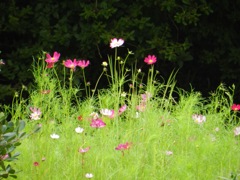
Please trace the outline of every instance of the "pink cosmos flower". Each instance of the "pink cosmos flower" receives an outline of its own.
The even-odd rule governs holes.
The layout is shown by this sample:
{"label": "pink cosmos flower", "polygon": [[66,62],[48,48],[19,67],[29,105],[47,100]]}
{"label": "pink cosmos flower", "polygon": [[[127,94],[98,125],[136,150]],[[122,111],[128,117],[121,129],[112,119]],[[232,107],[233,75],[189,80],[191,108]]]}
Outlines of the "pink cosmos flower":
{"label": "pink cosmos flower", "polygon": [[152,94],[148,92],[143,93],[145,94],[141,94],[142,102],[147,102],[147,100],[149,100],[152,96]]}
{"label": "pink cosmos flower", "polygon": [[61,54],[55,51],[52,57],[48,52],[46,55],[46,59],[44,60],[48,63],[56,63],[59,59],[60,55]]}
{"label": "pink cosmos flower", "polygon": [[125,110],[126,112],[127,106],[126,104],[125,104],[122,106],[121,106],[118,112],[120,116]]}
{"label": "pink cosmos flower", "polygon": [[232,110],[235,111],[239,111],[240,109],[240,104],[233,104],[231,107]]}
{"label": "pink cosmos flower", "polygon": [[144,62],[148,64],[149,65],[156,63],[157,59],[155,55],[147,55],[149,56],[145,57]]}
{"label": "pink cosmos flower", "polygon": [[86,147],[88,148],[79,148],[78,152],[83,154],[84,153],[88,152],[90,148],[91,147]]}
{"label": "pink cosmos flower", "polygon": [[120,38],[121,39],[114,38],[112,39],[111,40],[110,47],[113,48],[119,47],[123,45],[124,44],[124,40]]}
{"label": "pink cosmos flower", "polygon": [[109,117],[109,118],[113,118],[114,116],[114,110],[106,109],[101,109],[100,112],[101,114]]}
{"label": "pink cosmos flower", "polygon": [[93,120],[95,119],[93,119],[90,125],[91,127],[96,128],[102,128],[106,126],[106,124],[100,119]]}
{"label": "pink cosmos flower", "polygon": [[205,122],[206,120],[206,116],[202,115],[195,114],[193,115],[192,116],[193,120],[198,124],[201,124]]}
{"label": "pink cosmos flower", "polygon": [[132,143],[127,142],[124,144],[120,144],[114,149],[117,150],[121,150],[119,151],[126,150],[127,150],[131,147]]}
{"label": "pink cosmos flower", "polygon": [[40,109],[34,107],[34,108],[31,107],[29,108],[32,112],[30,116],[30,119],[33,120],[39,120],[42,113],[40,110]]}
{"label": "pink cosmos flower", "polygon": [[79,60],[78,62],[78,66],[82,68],[83,69],[89,65],[90,64],[89,60]]}
{"label": "pink cosmos flower", "polygon": [[64,66],[73,70],[74,71],[79,62],[75,59],[72,61],[71,59],[67,59],[67,60],[63,62]]}
{"label": "pink cosmos flower", "polygon": [[238,128],[237,126],[234,130],[234,135],[236,136],[240,135],[240,125]]}

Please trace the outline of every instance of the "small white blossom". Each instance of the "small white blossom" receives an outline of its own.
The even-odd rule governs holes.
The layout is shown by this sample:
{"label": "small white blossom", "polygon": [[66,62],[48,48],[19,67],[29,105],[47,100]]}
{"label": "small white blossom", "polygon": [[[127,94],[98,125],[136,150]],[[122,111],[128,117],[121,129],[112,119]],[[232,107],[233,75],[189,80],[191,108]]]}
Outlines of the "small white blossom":
{"label": "small white blossom", "polygon": [[240,125],[238,128],[237,126],[234,130],[234,135],[236,136],[240,135]]}
{"label": "small white blossom", "polygon": [[75,132],[77,133],[81,133],[85,130],[84,129],[80,127],[76,127],[78,128],[75,128]]}
{"label": "small white blossom", "polygon": [[60,136],[54,133],[49,136],[53,139],[59,139]]}
{"label": "small white blossom", "polygon": [[198,124],[201,124],[205,122],[206,120],[206,116],[202,115],[195,114],[193,115],[192,116],[193,120]]}
{"label": "small white blossom", "polygon": [[89,179],[92,178],[93,178],[93,174],[89,173],[86,173],[85,177]]}

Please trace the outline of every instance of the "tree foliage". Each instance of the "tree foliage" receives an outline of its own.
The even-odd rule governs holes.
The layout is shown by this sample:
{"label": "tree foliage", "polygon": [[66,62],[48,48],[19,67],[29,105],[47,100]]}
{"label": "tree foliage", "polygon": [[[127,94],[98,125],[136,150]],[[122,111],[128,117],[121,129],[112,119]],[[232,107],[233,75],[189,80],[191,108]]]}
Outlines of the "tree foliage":
{"label": "tree foliage", "polygon": [[[65,0],[61,1],[51,0],[19,1],[0,1],[0,37],[1,35],[0,49],[2,52],[1,57],[6,63],[0,74],[1,92],[0,99],[9,94],[13,94],[13,90],[29,83],[32,80],[31,71],[32,56],[36,56],[42,50],[50,52],[57,50],[66,58],[77,57],[91,60],[95,74],[97,68],[106,57],[109,52],[109,40],[114,37],[120,37],[125,39],[127,48],[134,51],[136,59],[141,60],[146,54],[156,54],[160,62],[158,67],[162,74],[168,74],[172,71],[172,67],[182,68],[182,75],[188,83],[194,80],[192,77],[199,77],[209,67],[213,67],[218,69],[217,74],[221,81],[229,80],[240,84],[237,75],[240,71],[237,67],[240,63],[238,55],[240,50],[238,31],[240,2],[236,1],[221,0],[216,2],[203,0],[138,0],[134,1],[106,0],[101,1],[95,0],[67,1]],[[191,74],[186,80],[185,74]],[[216,82],[216,78],[212,80]]]}

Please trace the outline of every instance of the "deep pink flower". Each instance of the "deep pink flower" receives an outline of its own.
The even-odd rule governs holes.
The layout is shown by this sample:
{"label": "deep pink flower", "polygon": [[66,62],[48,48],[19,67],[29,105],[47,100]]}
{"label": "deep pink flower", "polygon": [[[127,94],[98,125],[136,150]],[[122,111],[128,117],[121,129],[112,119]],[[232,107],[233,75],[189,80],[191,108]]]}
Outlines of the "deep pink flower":
{"label": "deep pink flower", "polygon": [[34,162],[33,165],[35,166],[39,166],[39,163],[38,162]]}
{"label": "deep pink flower", "polygon": [[53,68],[54,64],[53,62],[49,62],[51,63],[47,63],[47,68]]}
{"label": "deep pink flower", "polygon": [[124,144],[120,144],[114,149],[116,150],[120,150],[120,151],[129,149],[131,147],[132,143],[127,142]]}
{"label": "deep pink flower", "polygon": [[79,148],[78,152],[83,154],[84,153],[88,152],[90,148],[91,147],[86,147],[88,148]]}
{"label": "deep pink flower", "polygon": [[78,62],[79,63],[75,58],[73,61],[71,59],[67,59],[67,60],[63,62],[64,66],[73,70],[75,70],[76,66],[78,66]]}
{"label": "deep pink flower", "polygon": [[149,56],[145,57],[144,62],[148,64],[149,65],[156,63],[157,59],[155,55],[147,55]]}
{"label": "deep pink flower", "polygon": [[79,60],[78,62],[78,66],[82,68],[83,69],[89,65],[90,64],[89,60]]}
{"label": "deep pink flower", "polygon": [[119,112],[119,116],[120,115],[125,111],[126,111],[127,107],[127,105],[125,104],[122,106],[121,106],[118,112]]}
{"label": "deep pink flower", "polygon": [[239,111],[240,109],[240,104],[233,104],[231,107],[232,110],[235,111]]}
{"label": "deep pink flower", "polygon": [[96,128],[102,128],[106,126],[106,124],[100,119],[93,120],[95,119],[93,119],[90,125],[91,127]]}
{"label": "deep pink flower", "polygon": [[110,47],[113,48],[119,47],[123,45],[124,44],[124,40],[120,38],[121,39],[114,38],[112,39],[111,40]]}
{"label": "deep pink flower", "polygon": [[60,56],[60,53],[59,53],[55,51],[52,57],[48,52],[46,55],[46,59],[44,60],[48,63],[54,63],[58,61]]}

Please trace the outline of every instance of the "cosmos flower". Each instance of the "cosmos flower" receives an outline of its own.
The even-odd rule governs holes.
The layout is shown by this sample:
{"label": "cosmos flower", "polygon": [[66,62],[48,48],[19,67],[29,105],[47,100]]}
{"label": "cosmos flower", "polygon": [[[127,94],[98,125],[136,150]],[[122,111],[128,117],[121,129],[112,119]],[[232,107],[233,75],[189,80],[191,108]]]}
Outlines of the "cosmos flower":
{"label": "cosmos flower", "polygon": [[76,127],[78,128],[75,128],[75,132],[77,133],[81,133],[85,130],[84,129],[80,127]]}
{"label": "cosmos flower", "polygon": [[59,59],[60,55],[61,54],[55,51],[53,54],[53,56],[52,56],[48,53],[47,52],[45,61],[48,63],[56,63]]}
{"label": "cosmos flower", "polygon": [[67,60],[63,62],[64,66],[73,70],[74,71],[79,62],[75,59],[72,61],[71,59],[67,59]]}
{"label": "cosmos flower", "polygon": [[156,63],[157,59],[155,55],[147,55],[149,56],[145,57],[144,62],[148,64],[149,65]]}
{"label": "cosmos flower", "polygon": [[54,133],[49,136],[53,139],[59,139],[60,137],[60,136]]}
{"label": "cosmos flower", "polygon": [[193,120],[198,124],[201,124],[205,122],[206,120],[206,116],[202,115],[195,114],[193,115],[192,116]]}
{"label": "cosmos flower", "polygon": [[29,108],[32,112],[30,116],[30,119],[33,120],[39,120],[42,113],[39,108],[33,107],[35,108],[31,107]]}
{"label": "cosmos flower", "polygon": [[78,66],[82,68],[83,69],[89,65],[90,64],[89,60],[79,60],[78,62]]}
{"label": "cosmos flower", "polygon": [[114,48],[122,46],[124,44],[124,40],[120,38],[121,39],[114,38],[112,40],[111,38],[110,47],[113,48]]}
{"label": "cosmos flower", "polygon": [[106,124],[100,119],[93,120],[95,119],[93,119],[90,125],[91,127],[96,128],[102,128],[106,126]]}

